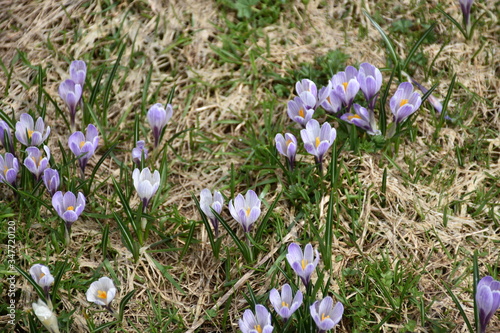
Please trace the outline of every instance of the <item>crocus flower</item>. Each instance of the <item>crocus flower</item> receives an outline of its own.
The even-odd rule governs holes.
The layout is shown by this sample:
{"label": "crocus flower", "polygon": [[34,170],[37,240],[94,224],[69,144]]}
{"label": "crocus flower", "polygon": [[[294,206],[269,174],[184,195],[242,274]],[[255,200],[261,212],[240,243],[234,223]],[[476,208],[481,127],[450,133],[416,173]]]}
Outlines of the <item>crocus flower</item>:
{"label": "crocus flower", "polygon": [[71,126],[74,126],[75,122],[76,108],[82,96],[82,85],[75,83],[72,79],[67,79],[60,84],[58,91],[61,98],[69,109]]}
{"label": "crocus flower", "polygon": [[155,147],[157,147],[159,142],[160,136],[163,129],[172,116],[173,114],[173,109],[171,105],[167,104],[166,110],[160,103],[156,103],[150,108],[147,113],[147,118],[150,125],[152,129],[155,142]]}
{"label": "crocus flower", "polygon": [[290,119],[301,125],[303,127],[305,127],[307,122],[311,119],[314,113],[314,108],[308,108],[307,105],[315,105],[316,100],[312,94],[306,91],[299,96],[300,97],[295,97],[294,100],[288,102],[287,114],[289,115]]}
{"label": "crocus flower", "polygon": [[342,101],[338,96],[334,89],[330,89],[327,96],[323,102],[321,104],[322,108],[326,111],[331,114],[336,114],[341,110],[342,106]]}
{"label": "crocus flower", "polygon": [[5,121],[1,120],[0,121],[0,141],[4,147],[8,152],[13,153],[13,144],[12,139],[11,130],[9,126]]}
{"label": "crocus flower", "polygon": [[82,175],[82,179],[84,176],[84,171],[89,159],[93,156],[98,146],[99,142],[98,130],[93,124],[88,124],[86,131],[86,135],[79,131],[75,132],[69,137],[68,142],[69,147],[72,152],[79,158],[79,162]]}
{"label": "crocus flower", "polygon": [[320,129],[319,123],[314,119],[312,119],[306,124],[306,128],[301,130],[301,136],[304,143],[304,146],[307,152],[315,156],[316,162],[322,171],[322,160],[324,155],[328,149],[333,143],[336,137],[336,130],[328,123],[324,123]]}
{"label": "crocus flower", "polygon": [[316,99],[317,95],[317,89],[316,84],[312,81],[308,79],[303,79],[303,80],[296,82],[295,88],[298,95],[300,95],[302,92],[307,91],[311,93]]}
{"label": "crocus flower", "polygon": [[46,303],[39,299],[36,303],[32,303],[33,310],[35,314],[49,332],[54,333],[59,333],[59,329],[58,325],[57,318],[53,312],[49,308]]}
{"label": "crocus flower", "polygon": [[24,164],[29,171],[34,175],[37,181],[38,181],[45,170],[48,167],[50,158],[50,150],[48,146],[44,145],[43,149],[45,150],[46,156],[42,158],[42,154],[40,150],[36,147],[29,147],[25,150],[28,154],[24,161]]}
{"label": "crocus flower", "polygon": [[464,25],[466,28],[468,33],[469,33],[470,25],[470,14],[472,5],[474,1],[475,0],[459,0],[459,2],[463,15],[463,21]]}
{"label": "crocus flower", "polygon": [[228,205],[230,213],[235,220],[242,226],[245,233],[250,231],[254,223],[260,215],[261,211],[261,202],[258,197],[256,193],[252,190],[248,190],[244,198],[242,194],[238,194],[234,201],[234,205],[232,200],[230,200]]}
{"label": "crocus flower", "polygon": [[75,60],[71,62],[70,67],[70,77],[73,82],[74,80],[74,83],[78,84],[83,88],[85,81],[87,69],[86,64],[84,61],[80,60]]}
{"label": "crocus flower", "polygon": [[267,309],[261,304],[257,304],[255,308],[255,314],[249,309],[245,310],[243,316],[239,321],[239,326],[240,330],[244,333],[270,333],[273,331],[273,327],[271,324],[271,315]]}
{"label": "crocus flower", "polygon": [[34,281],[44,290],[46,297],[50,296],[49,295],[49,291],[50,287],[54,282],[54,278],[50,272],[49,268],[47,266],[40,264],[34,264],[30,269],[30,274]]}
{"label": "crocus flower", "polygon": [[[427,101],[431,104],[435,111],[439,114],[441,114],[443,107],[440,101],[435,97],[432,94],[427,97]],[[411,83],[412,83],[417,86],[418,89],[424,94],[428,93],[428,89],[422,85],[412,78],[411,79]],[[447,120],[453,120],[447,114],[443,117]]]}
{"label": "crocus flower", "polygon": [[19,166],[18,159],[12,154],[6,152],[4,156],[0,155],[0,182],[9,183],[14,186],[17,176],[19,170]]}
{"label": "crocus flower", "polygon": [[329,296],[320,301],[317,301],[310,306],[310,310],[311,316],[314,320],[320,332],[324,332],[331,329],[340,322],[342,318],[344,310],[344,306],[341,302],[337,302],[334,306],[332,298]]}
{"label": "crocus flower", "polygon": [[297,309],[302,305],[303,299],[303,295],[299,289],[293,298],[292,290],[289,284],[285,284],[282,288],[281,294],[275,289],[270,290],[270,301],[273,306],[275,310],[284,320],[288,320]]}
{"label": "crocus flower", "polygon": [[376,101],[376,96],[381,88],[382,82],[382,76],[380,70],[371,64],[369,63],[361,63],[359,71],[357,77],[358,82],[366,100],[369,104],[369,108],[373,111]]}
{"label": "crocus flower", "polygon": [[413,85],[409,82],[402,82],[399,86],[393,97],[390,100],[390,107],[392,112],[394,116],[394,123],[399,124],[403,122],[420,107],[421,102],[421,98],[418,93],[413,91]]}
{"label": "crocus flower", "polygon": [[45,185],[51,196],[52,196],[58,191],[60,183],[60,179],[58,171],[54,169],[48,168],[44,170],[42,178]]}
{"label": "crocus flower", "polygon": [[16,124],[16,128],[15,135],[17,139],[21,143],[26,146],[37,146],[46,140],[50,133],[50,127],[45,128],[45,125],[43,120],[40,116],[35,123],[32,117],[28,113],[24,113],[20,115],[20,120]]}
{"label": "crocus flower", "polygon": [[107,277],[102,277],[98,280],[93,282],[90,286],[86,293],[86,297],[88,302],[92,302],[98,305],[104,306],[108,310],[112,313],[114,313],[110,306],[111,301],[113,300],[116,294],[117,290],[114,285],[113,281]]}
{"label": "crocus flower", "polygon": [[314,254],[312,245],[310,243],[305,246],[304,252],[303,253],[299,245],[295,243],[291,243],[288,248],[288,252],[286,257],[290,265],[295,272],[301,279],[306,287],[310,280],[311,276],[319,262],[319,254],[317,250],[315,252],[316,256],[314,259]]}
{"label": "crocus flower", "polygon": [[371,109],[367,109],[363,107],[358,104],[354,104],[353,107],[356,113],[347,113],[341,116],[341,119],[354,125],[364,130],[371,135],[379,135],[382,133],[378,130],[375,118],[374,113]]}
{"label": "crocus flower", "polygon": [[69,235],[72,225],[78,218],[83,211],[85,207],[86,201],[85,197],[82,192],[78,192],[78,197],[76,197],[74,193],[68,191],[64,195],[61,191],[57,191],[52,198],[52,204],[54,208],[58,214],[65,222],[66,227]]}
{"label": "crocus flower", "polygon": [[481,333],[486,332],[486,328],[489,322],[493,315],[500,306],[500,281],[496,281],[490,276],[485,276],[477,283],[476,293],[475,297],[477,306],[479,312],[480,330]]}
{"label": "crocus flower", "polygon": [[141,162],[144,155],[144,160],[147,159],[148,155],[148,150],[145,146],[145,141],[141,140],[140,140],[138,141],[137,141],[136,145],[137,146],[132,149],[132,158],[134,162],[137,166],[139,169],[141,166]]}
{"label": "crocus flower", "polygon": [[140,172],[138,168],[134,169],[132,177],[134,186],[139,196],[143,203],[143,211],[145,211],[150,200],[159,188],[160,180],[160,174],[156,169],[152,174],[148,167],[141,170]]}
{"label": "crocus flower", "polygon": [[217,219],[211,209],[213,209],[217,214],[221,213],[224,201],[222,194],[218,191],[214,191],[213,197],[210,190],[205,188],[201,191],[200,196],[200,207],[203,212],[210,220],[214,228],[214,232],[217,238],[219,232],[218,227],[219,224]]}
{"label": "crocus flower", "polygon": [[332,77],[331,81],[333,89],[337,95],[341,100],[347,111],[349,111],[354,99],[360,88],[360,85],[357,79],[358,72],[355,68],[351,66],[347,66],[345,72],[339,72]]}
{"label": "crocus flower", "polygon": [[282,155],[286,157],[289,165],[290,169],[294,168],[295,159],[297,148],[297,139],[293,134],[289,133],[285,133],[285,137],[281,133],[277,133],[275,137],[275,142],[277,151]]}

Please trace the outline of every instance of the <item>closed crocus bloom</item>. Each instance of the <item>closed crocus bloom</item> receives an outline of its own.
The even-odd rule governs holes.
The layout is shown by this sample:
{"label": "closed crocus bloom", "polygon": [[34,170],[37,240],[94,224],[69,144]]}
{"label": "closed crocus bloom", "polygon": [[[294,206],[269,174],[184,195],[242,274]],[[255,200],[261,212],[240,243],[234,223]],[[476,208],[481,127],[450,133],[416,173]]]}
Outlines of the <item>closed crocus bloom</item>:
{"label": "closed crocus bloom", "polygon": [[290,169],[293,169],[294,165],[297,148],[297,139],[293,134],[289,133],[285,133],[285,137],[280,133],[275,136],[275,142],[277,151],[282,155],[286,157],[289,165]]}
{"label": "closed crocus bloom", "polygon": [[316,162],[319,166],[322,170],[322,160],[324,155],[333,143],[336,137],[336,130],[328,123],[324,123],[320,129],[319,123],[315,119],[311,119],[306,125],[306,128],[301,130],[301,136],[304,143],[304,147],[307,152],[315,156]]}
{"label": "closed crocus bloom", "polygon": [[342,318],[344,310],[344,306],[341,302],[337,302],[334,306],[332,298],[328,296],[322,300],[316,302],[310,306],[310,310],[311,316],[315,322],[320,332],[324,332],[331,329],[340,322]]}
{"label": "closed crocus bloom", "polygon": [[61,98],[69,109],[70,115],[71,126],[74,126],[75,122],[76,108],[82,96],[82,85],[75,83],[73,80],[69,79],[62,82],[59,86],[58,92]]}
{"label": "closed crocus bloom", "polygon": [[378,130],[373,111],[371,109],[367,109],[363,107],[358,104],[354,104],[353,107],[356,113],[347,113],[341,116],[341,119],[354,125],[365,130],[368,134],[373,135],[379,135],[382,133]]}
{"label": "closed crocus bloom", "polygon": [[32,303],[33,310],[35,314],[49,332],[54,333],[59,333],[59,329],[58,325],[57,318],[53,312],[49,308],[46,303],[39,299],[36,303]]}
{"label": "closed crocus bloom", "polygon": [[270,333],[273,331],[273,327],[271,324],[271,315],[267,309],[263,305],[257,304],[255,308],[255,314],[249,309],[245,310],[243,316],[239,321],[239,327],[242,333]]}
{"label": "closed crocus bloom", "polygon": [[13,153],[13,144],[12,139],[11,130],[9,126],[5,121],[1,120],[0,121],[0,141],[5,149],[10,152]]}
{"label": "closed crocus bloom", "polygon": [[5,155],[0,155],[0,182],[9,183],[14,186],[19,170],[19,163],[17,158],[13,154],[9,153],[5,153]]}
{"label": "closed crocus bloom", "polygon": [[347,66],[345,72],[339,72],[332,77],[331,81],[333,89],[337,95],[341,100],[346,109],[349,110],[352,104],[354,99],[360,88],[360,85],[357,79],[357,69],[351,66]]}
{"label": "closed crocus bloom", "polygon": [[75,60],[71,62],[70,67],[70,76],[71,80],[83,87],[85,82],[87,67],[85,62],[81,60]]}
{"label": "closed crocus bloom", "polygon": [[285,320],[289,319],[296,310],[302,305],[303,299],[303,295],[299,289],[296,294],[293,298],[292,290],[289,284],[285,284],[282,288],[281,294],[275,289],[270,290],[270,301],[278,315]]}
{"label": "closed crocus bloom", "polygon": [[310,243],[305,246],[304,253],[298,244],[293,243],[288,246],[288,252],[286,256],[287,260],[294,271],[300,277],[306,287],[310,280],[311,276],[319,262],[319,254],[317,250],[315,252],[316,256],[314,259],[314,253],[312,245]]}
{"label": "closed crocus bloom", "polygon": [[487,276],[482,278],[477,285],[475,297],[478,311],[479,311],[480,331],[482,333],[486,332],[486,328],[489,322],[493,315],[497,310],[500,306],[500,281],[495,281],[491,276]]}
{"label": "closed crocus bloom", "polygon": [[300,95],[302,92],[307,91],[311,93],[316,99],[317,95],[317,89],[316,84],[312,81],[308,79],[303,79],[303,80],[296,82],[295,88],[298,95]]}
{"label": "closed crocus bloom", "polygon": [[51,196],[52,196],[58,191],[60,184],[60,179],[58,171],[54,169],[48,168],[44,170],[42,179],[45,185]]}
{"label": "closed crocus bloom", "polygon": [[149,168],[144,168],[141,172],[138,168],[134,169],[132,177],[134,186],[139,196],[143,203],[143,211],[145,211],[148,204],[153,195],[155,194],[159,187],[160,181],[160,174],[156,169],[152,174]]}
{"label": "closed crocus bloom", "polygon": [[38,146],[46,140],[50,133],[50,127],[45,128],[45,125],[43,120],[40,116],[35,123],[32,117],[28,113],[24,113],[20,115],[20,120],[16,124],[16,128],[15,135],[18,141],[27,147],[32,146]]}
{"label": "closed crocus bloom", "polygon": [[376,96],[380,89],[382,84],[382,76],[380,70],[371,64],[369,63],[361,63],[359,71],[357,77],[358,82],[367,102],[369,103],[369,108],[373,111],[375,104],[376,100]]}
{"label": "closed crocus bloom", "polygon": [[141,140],[137,141],[136,145],[137,146],[132,149],[132,158],[134,162],[139,167],[141,167],[141,162],[144,157],[144,161],[148,156],[148,150],[145,146],[145,141]]}
{"label": "closed crocus bloom", "polygon": [[469,34],[470,24],[470,14],[472,5],[474,1],[475,0],[459,0],[459,2],[463,15],[463,22]]}
{"label": "closed crocus bloom", "polygon": [[114,298],[116,294],[117,290],[114,285],[113,281],[107,277],[102,277],[98,280],[93,282],[90,286],[86,293],[86,297],[88,302],[92,302],[98,305],[108,307],[111,302]]}
{"label": "closed crocus bloom", "polygon": [[43,288],[44,292],[47,294],[50,287],[54,282],[54,278],[50,272],[49,268],[47,266],[40,264],[36,264],[31,267],[29,272],[34,281]]}
{"label": "closed crocus bloom", "polygon": [[70,231],[72,224],[76,221],[83,211],[85,207],[86,201],[85,197],[82,192],[78,192],[78,196],[75,196],[75,194],[69,191],[63,194],[60,190],[53,195],[52,200],[52,204],[54,208],[58,214],[65,222],[68,231]]}
{"label": "closed crocus bloom", "polygon": [[148,121],[153,132],[153,136],[155,141],[155,147],[158,145],[161,133],[163,129],[167,123],[171,118],[173,114],[173,109],[171,105],[167,104],[166,110],[160,103],[156,103],[148,110],[147,117]]}
{"label": "closed crocus bloom", "polygon": [[256,193],[252,190],[248,190],[245,197],[239,193],[234,200],[230,200],[228,205],[230,213],[235,220],[243,227],[244,232],[249,232],[252,228],[253,225],[260,215],[261,211],[261,202],[258,197]]}
{"label": "closed crocus bloom", "polygon": [[80,168],[82,173],[82,178],[83,178],[86,165],[87,165],[88,161],[94,154],[97,149],[99,142],[98,130],[93,124],[88,124],[86,131],[86,135],[79,131],[76,132],[71,135],[68,140],[68,145],[70,149],[79,159]]}
{"label": "closed crocus bloom", "polygon": [[300,97],[295,97],[294,100],[288,102],[287,114],[289,115],[290,119],[301,125],[303,127],[305,127],[307,122],[311,119],[314,113],[314,109],[306,107],[308,106],[306,105],[315,104],[315,99],[310,92],[303,92],[302,96],[304,100]]}
{"label": "closed crocus bloom", "polygon": [[214,232],[217,238],[219,232],[218,227],[218,221],[212,210],[213,209],[217,214],[221,213],[224,202],[223,195],[218,191],[214,191],[213,197],[210,189],[203,189],[200,194],[200,207],[203,212],[210,220],[214,228]]}
{"label": "closed crocus bloom", "polygon": [[413,91],[413,85],[409,82],[402,82],[399,86],[393,97],[390,100],[390,107],[392,112],[394,116],[394,123],[399,124],[403,122],[420,107],[421,103],[421,98],[418,93]]}
{"label": "closed crocus bloom", "polygon": [[36,147],[28,147],[25,151],[29,154],[24,161],[24,164],[29,171],[34,175],[37,180],[39,180],[41,176],[49,164],[50,156],[50,150],[48,146],[44,145],[43,149],[45,150],[46,156],[42,158],[42,154],[40,150]]}

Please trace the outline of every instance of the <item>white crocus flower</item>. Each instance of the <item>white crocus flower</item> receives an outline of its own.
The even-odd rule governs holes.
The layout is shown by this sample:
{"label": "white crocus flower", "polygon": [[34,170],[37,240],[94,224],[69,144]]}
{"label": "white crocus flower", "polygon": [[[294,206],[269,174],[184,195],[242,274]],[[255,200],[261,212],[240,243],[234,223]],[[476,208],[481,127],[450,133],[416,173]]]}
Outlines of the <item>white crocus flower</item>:
{"label": "white crocus flower", "polygon": [[31,303],[35,314],[49,332],[54,333],[59,333],[59,329],[58,325],[57,318],[53,312],[49,309],[46,303],[39,299],[37,303]]}
{"label": "white crocus flower", "polygon": [[148,167],[140,171],[136,168],[133,172],[132,179],[133,177],[133,183],[136,190],[143,203],[143,210],[145,211],[148,204],[153,195],[155,194],[158,189],[160,182],[160,174],[156,169],[152,174]]}
{"label": "white crocus flower", "polygon": [[99,305],[104,306],[109,309],[109,305],[114,298],[116,294],[117,290],[114,285],[113,281],[107,277],[101,277],[98,281],[94,281],[90,286],[86,293],[87,301],[92,302]]}

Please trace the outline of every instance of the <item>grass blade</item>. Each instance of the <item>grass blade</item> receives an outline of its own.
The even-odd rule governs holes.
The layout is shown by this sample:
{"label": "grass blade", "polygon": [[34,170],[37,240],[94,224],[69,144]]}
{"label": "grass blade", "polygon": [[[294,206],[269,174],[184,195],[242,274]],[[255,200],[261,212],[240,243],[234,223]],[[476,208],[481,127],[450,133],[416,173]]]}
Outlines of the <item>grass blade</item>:
{"label": "grass blade", "polygon": [[402,70],[406,70],[407,67],[412,58],[417,50],[427,37],[433,30],[437,23],[438,22],[434,22],[422,35],[409,52],[404,63],[402,67]]}
{"label": "grass blade", "polygon": [[367,11],[363,9],[362,11],[364,15],[368,18],[374,27],[378,30],[388,49],[391,57],[395,66],[396,67],[399,63],[400,62],[398,57],[393,46],[393,44],[389,37],[388,37],[384,31],[373,18],[369,15]]}

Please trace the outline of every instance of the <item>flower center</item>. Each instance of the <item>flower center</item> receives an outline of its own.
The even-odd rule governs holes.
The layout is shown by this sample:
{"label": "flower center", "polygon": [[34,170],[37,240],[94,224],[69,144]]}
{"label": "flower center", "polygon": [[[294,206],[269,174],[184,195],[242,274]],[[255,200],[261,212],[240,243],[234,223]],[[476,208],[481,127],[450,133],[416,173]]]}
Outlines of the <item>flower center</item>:
{"label": "flower center", "polygon": [[70,206],[66,209],[69,210],[74,211],[74,206]]}
{"label": "flower center", "polygon": [[408,99],[402,99],[399,106],[402,107],[404,105],[408,103]]}
{"label": "flower center", "polygon": [[41,273],[39,277],[39,279],[41,279],[46,275],[43,273]]}
{"label": "flower center", "polygon": [[290,139],[286,141],[286,146],[288,147],[293,141]]}
{"label": "flower center", "polygon": [[303,108],[299,109],[298,113],[300,117],[304,118],[305,114],[303,109],[301,109]]}
{"label": "flower center", "polygon": [[262,329],[260,325],[255,325],[254,327],[254,331],[255,329],[258,333],[262,333]]}
{"label": "flower center", "polygon": [[301,266],[303,270],[305,269],[308,264],[308,261],[306,259],[302,259],[301,262]]}
{"label": "flower center", "polygon": [[331,317],[328,315],[325,316],[325,315],[326,314],[322,313],[321,317],[321,321],[325,321],[323,320],[328,319]]}
{"label": "flower center", "polygon": [[79,145],[80,149],[83,147],[86,142],[85,141],[81,141]]}
{"label": "flower center", "polygon": [[348,82],[343,82],[342,84],[344,88],[344,92],[345,91],[347,90]]}
{"label": "flower center", "polygon": [[98,290],[97,293],[97,297],[102,299],[106,299],[107,297],[107,293],[106,291]]}
{"label": "flower center", "polygon": [[8,171],[9,170],[7,166],[4,166],[4,171],[3,172],[5,176],[6,176],[6,175]]}
{"label": "flower center", "polygon": [[319,146],[320,142],[321,142],[319,137],[316,137],[315,144],[316,148]]}
{"label": "flower center", "polygon": [[251,209],[252,208],[247,208],[245,212],[247,217],[250,215]]}
{"label": "flower center", "polygon": [[347,120],[357,119],[361,119],[361,117],[357,114],[354,115],[346,117],[349,119]]}
{"label": "flower center", "polygon": [[27,130],[28,138],[32,139],[31,138],[34,132],[33,130]]}
{"label": "flower center", "polygon": [[281,303],[282,307],[287,307],[288,309],[289,305],[289,304],[284,301],[282,301],[282,305]]}
{"label": "flower center", "polygon": [[328,96],[327,99],[328,103],[331,104],[332,104],[330,96]]}

